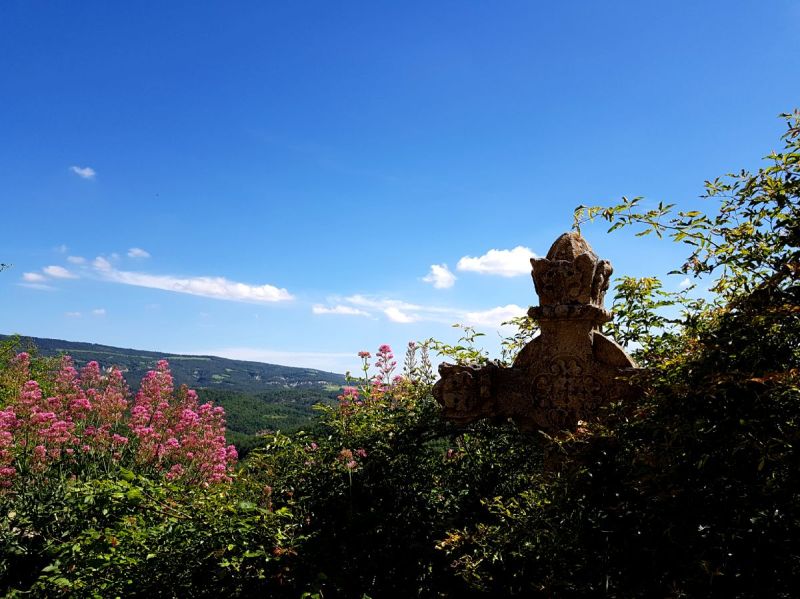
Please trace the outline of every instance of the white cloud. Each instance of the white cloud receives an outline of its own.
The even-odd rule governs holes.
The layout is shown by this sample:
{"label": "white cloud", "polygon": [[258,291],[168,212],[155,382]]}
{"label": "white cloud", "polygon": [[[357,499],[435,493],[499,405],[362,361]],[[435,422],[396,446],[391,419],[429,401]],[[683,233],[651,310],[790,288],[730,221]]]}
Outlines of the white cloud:
{"label": "white cloud", "polygon": [[92,310],[92,314],[95,316],[101,317],[106,315],[107,313],[105,309],[103,308],[97,308]]}
{"label": "white cloud", "polygon": [[54,248],[56,252],[62,253],[62,254],[67,252],[69,247],[64,244],[62,244]]}
{"label": "white cloud", "polygon": [[409,314],[394,306],[391,306],[384,309],[384,314],[393,322],[405,324],[415,322],[421,319],[418,315]]}
{"label": "white cloud", "polygon": [[679,284],[679,288],[686,288],[691,287],[692,283],[689,277],[685,277]]}
{"label": "white cloud", "polygon": [[500,306],[482,311],[468,312],[465,314],[467,322],[472,325],[499,328],[503,322],[510,320],[512,318],[522,316],[526,314],[527,310],[520,306],[513,304],[509,304],[505,306]]}
{"label": "white cloud", "polygon": [[25,272],[22,277],[24,281],[32,283],[39,283],[43,282],[47,280],[45,276],[41,274],[37,273],[29,272]]}
{"label": "white cloud", "polygon": [[90,167],[85,167],[71,166],[70,169],[73,173],[84,179],[94,179],[96,175],[96,171]]}
{"label": "white cloud", "polygon": [[78,318],[82,317],[81,312],[65,312],[65,316],[69,317],[70,318]]}
{"label": "white cloud", "polygon": [[319,304],[312,305],[312,312],[319,315],[326,314],[346,315],[369,316],[371,315],[367,312],[350,306],[342,305],[341,304],[330,307]]}
{"label": "white cloud", "polygon": [[54,278],[65,279],[74,279],[79,277],[67,269],[63,267],[54,265],[50,265],[42,269],[44,273]]}
{"label": "white cloud", "polygon": [[109,281],[129,285],[163,290],[224,300],[257,303],[269,303],[293,300],[293,296],[285,289],[266,284],[262,285],[253,285],[232,281],[222,277],[199,276],[195,277],[178,277],[170,275],[154,275],[145,273],[117,270],[106,258],[98,257],[93,262],[96,272],[103,278]]}
{"label": "white cloud", "polygon": [[510,277],[527,274],[531,271],[530,259],[537,256],[528,247],[518,246],[510,250],[502,250],[492,249],[480,257],[463,256],[457,264],[457,270],[466,271]]}
{"label": "white cloud", "polygon": [[67,256],[67,261],[73,264],[80,265],[84,264],[86,263],[86,259],[82,257],[78,256]]}
{"label": "white cloud", "polygon": [[136,247],[129,249],[127,253],[128,257],[135,258],[150,258],[150,253],[143,249]]}
{"label": "white cloud", "polygon": [[456,279],[455,275],[449,270],[446,264],[434,264],[431,265],[429,274],[422,279],[425,282],[433,284],[434,288],[441,289],[451,288],[454,284]]}

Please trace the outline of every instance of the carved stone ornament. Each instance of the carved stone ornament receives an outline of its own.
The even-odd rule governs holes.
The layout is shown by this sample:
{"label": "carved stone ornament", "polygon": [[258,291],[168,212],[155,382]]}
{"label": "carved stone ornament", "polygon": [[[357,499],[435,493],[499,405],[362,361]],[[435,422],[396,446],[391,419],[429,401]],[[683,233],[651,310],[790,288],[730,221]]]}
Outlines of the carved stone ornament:
{"label": "carved stone ornament", "polygon": [[624,380],[636,365],[617,343],[599,332],[600,326],[612,317],[603,304],[612,271],[611,263],[599,258],[579,233],[571,232],[559,236],[545,258],[531,258],[533,282],[540,299],[540,306],[530,308],[528,314],[538,322],[541,332],[522,349],[511,367],[503,367],[491,362],[481,366],[443,364],[439,366],[440,379],[433,388],[433,395],[442,407],[444,418],[461,425],[483,418],[511,418],[524,430],[538,429],[550,433],[575,429],[579,420],[588,420],[595,416],[601,406],[611,401],[628,398],[636,391]]}

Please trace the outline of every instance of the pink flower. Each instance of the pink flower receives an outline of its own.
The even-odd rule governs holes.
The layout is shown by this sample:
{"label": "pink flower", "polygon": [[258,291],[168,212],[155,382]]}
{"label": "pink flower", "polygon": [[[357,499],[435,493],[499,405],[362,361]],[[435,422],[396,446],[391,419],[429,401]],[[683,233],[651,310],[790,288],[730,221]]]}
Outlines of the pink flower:
{"label": "pink flower", "polygon": [[180,464],[174,464],[170,469],[165,476],[169,480],[174,480],[183,476],[185,471],[184,467]]}

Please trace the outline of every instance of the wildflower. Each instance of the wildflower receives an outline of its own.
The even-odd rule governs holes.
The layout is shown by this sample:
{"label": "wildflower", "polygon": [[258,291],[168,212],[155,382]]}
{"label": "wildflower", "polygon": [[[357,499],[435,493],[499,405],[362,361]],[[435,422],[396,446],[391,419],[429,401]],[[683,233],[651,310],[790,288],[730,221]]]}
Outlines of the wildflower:
{"label": "wildflower", "polygon": [[47,451],[46,447],[43,445],[38,445],[34,447],[33,454],[34,459],[38,461],[43,461],[46,459]]}
{"label": "wildflower", "polygon": [[386,385],[388,386],[391,380],[391,376],[397,364],[395,360],[390,345],[384,344],[379,347],[377,354],[377,357],[375,365],[378,369],[378,373],[375,377],[380,385]]}
{"label": "wildflower", "polygon": [[165,476],[169,480],[174,480],[183,476],[185,471],[184,467],[180,464],[174,464]]}

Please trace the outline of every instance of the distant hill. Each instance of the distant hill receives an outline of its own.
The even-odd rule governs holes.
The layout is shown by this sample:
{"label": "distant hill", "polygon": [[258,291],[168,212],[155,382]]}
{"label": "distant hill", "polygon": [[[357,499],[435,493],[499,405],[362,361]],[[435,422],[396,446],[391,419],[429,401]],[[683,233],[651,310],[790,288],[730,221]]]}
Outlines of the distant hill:
{"label": "distant hill", "polygon": [[[182,355],[44,338],[20,337],[20,348],[25,349],[35,347],[41,356],[71,355],[78,368],[95,359],[103,367],[116,366],[121,369],[130,388],[135,393],[144,374],[155,367],[158,360],[167,359],[177,387],[184,384],[198,391],[201,401],[209,400],[225,408],[229,442],[235,443],[242,456],[260,443],[257,433],[267,430],[279,430],[290,432],[313,426],[315,421],[314,405],[320,403],[333,403],[346,381],[344,375],[306,368],[289,367],[265,363],[229,359],[213,356]],[[10,337],[0,334],[0,343]]]}
{"label": "distant hill", "polygon": [[[103,367],[116,366],[122,370],[129,385],[135,390],[144,374],[155,367],[158,360],[168,359],[176,385],[185,384],[192,388],[222,389],[236,392],[253,393],[279,388],[289,388],[327,390],[339,389],[345,382],[344,375],[317,370],[208,356],[184,355],[124,348],[96,344],[35,337],[21,337],[21,345],[33,344],[43,356],[70,354],[78,367],[95,360]],[[8,335],[0,335],[0,341],[8,339]]]}

